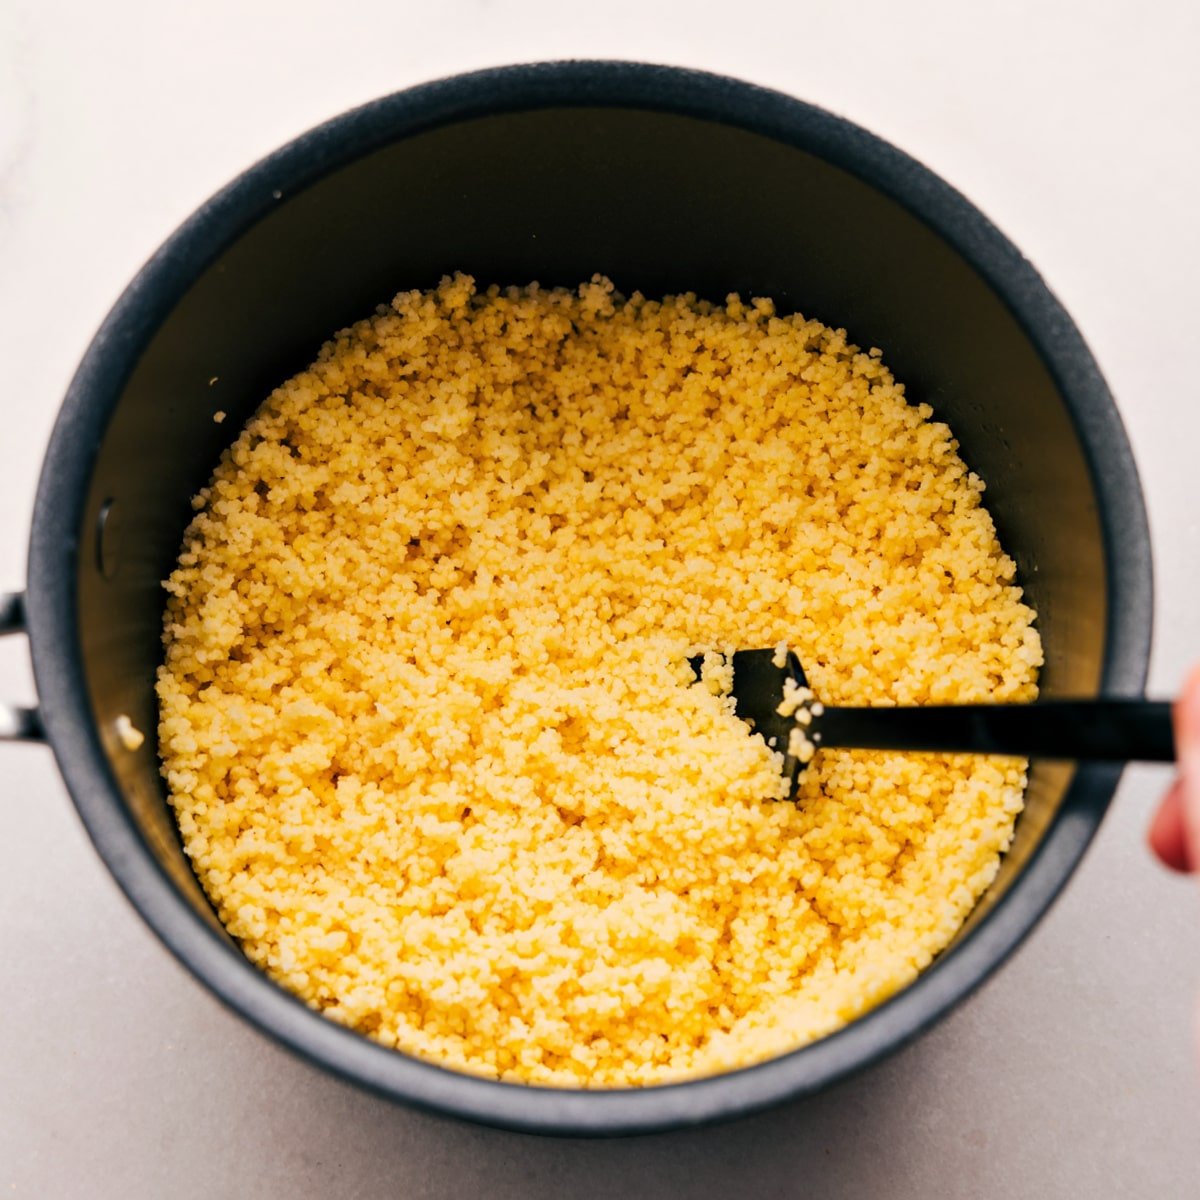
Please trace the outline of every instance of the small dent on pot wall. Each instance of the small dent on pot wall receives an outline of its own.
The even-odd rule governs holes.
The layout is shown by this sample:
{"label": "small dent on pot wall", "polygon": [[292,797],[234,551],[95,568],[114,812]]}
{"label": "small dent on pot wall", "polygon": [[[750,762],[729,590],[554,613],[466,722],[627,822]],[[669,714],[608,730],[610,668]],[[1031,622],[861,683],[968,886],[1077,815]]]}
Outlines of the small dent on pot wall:
{"label": "small dent on pot wall", "polygon": [[102,503],[96,524],[95,550],[96,564],[102,576],[107,580],[114,579],[118,571],[123,535],[123,518],[121,509],[116,500],[109,498]]}

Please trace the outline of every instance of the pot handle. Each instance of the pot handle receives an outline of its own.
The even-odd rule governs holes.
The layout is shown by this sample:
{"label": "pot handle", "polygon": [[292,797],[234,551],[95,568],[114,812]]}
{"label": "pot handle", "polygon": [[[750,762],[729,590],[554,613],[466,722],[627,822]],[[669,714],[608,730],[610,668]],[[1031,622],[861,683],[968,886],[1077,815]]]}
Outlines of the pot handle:
{"label": "pot handle", "polygon": [[[7,705],[0,702],[0,741],[45,741],[45,733],[38,709]],[[0,636],[13,633],[24,632],[26,627],[24,597],[22,593],[0,593]]]}

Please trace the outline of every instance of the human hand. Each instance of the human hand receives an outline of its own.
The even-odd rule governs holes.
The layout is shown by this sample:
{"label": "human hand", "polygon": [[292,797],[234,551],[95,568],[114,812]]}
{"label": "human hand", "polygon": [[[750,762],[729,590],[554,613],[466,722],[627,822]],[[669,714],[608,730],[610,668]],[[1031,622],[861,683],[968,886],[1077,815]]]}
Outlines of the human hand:
{"label": "human hand", "polygon": [[1189,873],[1200,871],[1200,668],[1193,671],[1174,709],[1174,726],[1179,773],[1160,805],[1152,821],[1148,835],[1150,846],[1161,861],[1172,870]]}

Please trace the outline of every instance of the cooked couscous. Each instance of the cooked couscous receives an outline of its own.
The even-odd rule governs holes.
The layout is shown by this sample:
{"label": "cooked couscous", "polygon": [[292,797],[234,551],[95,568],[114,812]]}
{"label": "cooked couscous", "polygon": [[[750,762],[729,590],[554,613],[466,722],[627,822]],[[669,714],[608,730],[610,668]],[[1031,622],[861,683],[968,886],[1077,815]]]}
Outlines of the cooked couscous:
{"label": "cooked couscous", "polygon": [[[200,495],[169,590],[160,681],[160,752],[186,850],[221,918],[252,960],[326,1016],[397,1048],[461,1070],[510,1080],[592,1087],[648,1084],[717,1072],[784,1052],[836,1029],[911,981],[949,941],[995,872],[1022,803],[1026,764],[1010,759],[821,751],[806,769],[796,803],[781,800],[780,758],[732,714],[723,655],[737,648],[794,648],[818,698],[843,704],[1033,699],[1042,652],[1031,612],[949,429],[907,399],[876,351],[859,351],[841,330],[775,311],[769,301],[622,298],[600,277],[576,290],[488,289],[458,275],[431,292],[409,292],[329,341],[313,365],[273,391],[239,436]],[[706,654],[701,681],[687,662]]]}
{"label": "cooked couscous", "polygon": [[133,723],[131,718],[126,714],[122,713],[117,716],[114,722],[114,730],[118,741],[126,751],[135,752],[144,744],[145,736]]}

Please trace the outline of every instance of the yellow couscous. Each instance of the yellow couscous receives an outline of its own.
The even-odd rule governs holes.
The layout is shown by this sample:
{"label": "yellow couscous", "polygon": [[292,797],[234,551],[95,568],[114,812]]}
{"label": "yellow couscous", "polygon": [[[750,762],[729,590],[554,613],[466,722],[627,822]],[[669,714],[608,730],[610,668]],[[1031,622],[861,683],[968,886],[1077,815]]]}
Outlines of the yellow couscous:
{"label": "yellow couscous", "polygon": [[145,736],[133,723],[131,718],[126,714],[122,713],[117,716],[114,722],[114,730],[118,741],[126,751],[135,752],[144,744]]}
{"label": "yellow couscous", "polygon": [[[459,275],[431,292],[409,292],[329,341],[313,364],[268,396],[201,492],[169,590],[160,681],[160,753],[185,847],[224,924],[254,962],[325,1015],[386,1044],[460,1070],[511,1080],[589,1087],[650,1084],[722,1071],[778,1054],[834,1030],[907,984],[945,946],[996,871],[1024,798],[1021,760],[822,751],[806,769],[796,804],[780,800],[780,758],[732,714],[724,655],[736,648],[792,647],[824,702],[899,703],[1033,699],[1042,652],[1033,619],[950,430],[906,397],[881,360],[817,321],[776,314],[770,301],[622,298],[600,277],[575,290],[486,289]],[[698,682],[686,660],[703,652],[707,663]]]}

